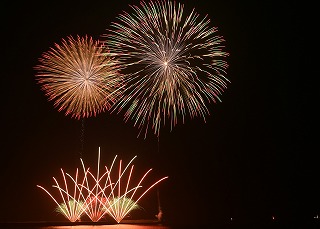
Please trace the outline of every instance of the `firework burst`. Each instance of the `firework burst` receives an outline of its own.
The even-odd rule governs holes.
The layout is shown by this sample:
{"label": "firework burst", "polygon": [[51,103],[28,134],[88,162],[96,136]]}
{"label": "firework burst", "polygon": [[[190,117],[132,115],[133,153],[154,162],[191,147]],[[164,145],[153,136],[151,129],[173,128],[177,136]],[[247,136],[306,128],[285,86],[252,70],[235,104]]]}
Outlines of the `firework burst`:
{"label": "firework burst", "polygon": [[225,76],[228,65],[225,58],[230,54],[224,51],[224,37],[217,35],[217,28],[210,26],[210,19],[206,16],[200,20],[200,15],[193,10],[189,13],[184,13],[184,5],[170,1],[161,0],[147,3],[142,1],[139,6],[131,6],[132,14],[125,12],[116,17],[118,21],[111,24],[112,29],[107,29],[108,33],[104,34],[104,45],[111,51],[106,56],[116,58],[125,78],[125,90],[112,110],[120,112],[125,109],[124,121],[134,120],[134,125],[146,135],[150,127],[158,137],[162,126],[169,122],[171,129],[180,121],[184,122],[186,117],[202,117],[204,121],[209,112],[206,103],[221,101],[220,97],[226,88],[229,81]]}
{"label": "firework burst", "polygon": [[102,56],[101,52],[108,52],[101,46],[99,41],[95,41],[89,36],[74,38],[70,35],[67,40],[63,39],[61,45],[57,44],[47,52],[44,52],[39,60],[40,63],[34,68],[37,70],[36,79],[50,101],[54,101],[54,105],[60,111],[64,110],[66,114],[78,119],[93,116],[110,108],[118,96],[119,92],[120,79],[118,70],[113,58]]}

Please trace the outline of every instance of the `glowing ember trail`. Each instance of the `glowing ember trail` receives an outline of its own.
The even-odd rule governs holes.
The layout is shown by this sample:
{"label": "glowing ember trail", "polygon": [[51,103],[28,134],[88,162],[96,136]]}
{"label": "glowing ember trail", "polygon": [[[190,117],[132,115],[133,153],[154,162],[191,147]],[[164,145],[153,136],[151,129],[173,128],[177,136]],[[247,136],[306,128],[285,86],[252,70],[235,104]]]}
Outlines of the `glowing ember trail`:
{"label": "glowing ember trail", "polygon": [[142,177],[137,184],[133,185],[131,183],[134,166],[132,163],[137,156],[133,157],[123,169],[122,160],[119,161],[119,169],[115,174],[113,171],[114,166],[117,156],[115,156],[110,167],[105,166],[105,171],[100,175],[100,148],[99,146],[98,160],[96,176],[91,172],[89,168],[86,168],[82,159],[81,160],[83,171],[82,176],[79,173],[77,168],[76,171],[75,178],[61,170],[63,178],[64,187],[60,186],[55,177],[53,177],[56,185],[51,186],[58,189],[58,193],[57,197],[40,185],[36,185],[46,192],[53,200],[57,205],[56,211],[64,215],[69,221],[74,222],[81,219],[80,218],[84,213],[89,217],[91,221],[96,222],[102,219],[107,214],[113,218],[118,223],[134,209],[139,209],[138,201],[151,189],[160,182],[168,178],[167,176],[158,180],[148,187],[143,189],[142,183],[152,169],[149,169]]}

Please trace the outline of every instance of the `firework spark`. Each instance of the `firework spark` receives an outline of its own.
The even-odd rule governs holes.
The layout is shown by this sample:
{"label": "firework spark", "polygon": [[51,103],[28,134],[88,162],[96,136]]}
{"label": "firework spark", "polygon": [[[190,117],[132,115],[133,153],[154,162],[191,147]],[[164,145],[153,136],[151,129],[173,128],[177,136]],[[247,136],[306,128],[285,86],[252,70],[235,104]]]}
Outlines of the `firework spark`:
{"label": "firework spark", "polygon": [[106,56],[116,58],[125,77],[126,89],[112,110],[120,112],[125,109],[124,120],[133,119],[140,132],[144,131],[145,137],[150,127],[158,137],[161,129],[166,123],[170,123],[171,130],[180,121],[184,122],[186,117],[202,117],[204,121],[209,112],[206,103],[221,101],[220,96],[227,87],[229,81],[226,77],[226,70],[228,66],[226,58],[229,54],[224,49],[224,37],[217,35],[217,28],[210,26],[210,19],[206,16],[200,20],[200,15],[193,10],[189,13],[185,13],[183,4],[170,1],[161,0],[147,3],[141,0],[141,7],[133,5],[131,14],[126,12],[119,15],[116,22],[111,23],[112,29],[107,29],[108,33],[102,35],[105,39],[104,44],[111,51]]}
{"label": "firework spark", "polygon": [[[134,209],[139,209],[138,201],[151,189],[159,183],[169,177],[164,177],[155,182],[143,191],[142,183],[152,169],[149,169],[142,177],[136,186],[131,184],[134,165],[131,165],[136,156],[131,159],[131,161],[123,168],[121,159],[119,162],[119,167],[116,177],[116,181],[114,184],[112,181],[112,176],[108,177],[109,183],[111,190],[108,196],[105,196],[107,200],[107,205],[103,206],[107,213],[119,223],[127,215]],[[111,175],[112,173],[112,165],[111,168],[105,167],[107,172]],[[127,170],[131,164],[130,171]]]}
{"label": "firework spark", "polygon": [[103,52],[108,52],[101,46],[99,41],[95,41],[89,36],[82,37],[78,36],[76,39],[69,35],[68,40],[62,39],[62,45],[57,44],[47,52],[44,52],[39,60],[40,64],[34,67],[37,70],[36,79],[50,101],[54,101],[54,105],[60,111],[64,110],[66,115],[70,115],[75,118],[79,119],[97,115],[97,114],[109,109],[115,101],[118,95],[120,82],[119,72],[113,58],[100,55]]}
{"label": "firework spark", "polygon": [[[82,180],[77,168],[75,177],[73,178],[70,174],[66,173],[61,169],[62,175],[63,175],[64,187],[60,185],[56,178],[53,178],[56,184],[52,186],[58,189],[59,193],[58,197],[56,197],[46,189],[38,184],[37,186],[46,192],[54,201],[57,204],[56,211],[64,215],[69,221],[74,222],[80,219],[81,215],[85,214],[89,217],[91,221],[96,222],[102,219],[107,214],[111,216],[116,222],[120,223],[124,217],[128,215],[132,210],[141,208],[139,207],[138,202],[149,190],[168,177],[164,177],[155,182],[147,188],[143,189],[142,183],[152,169],[150,169],[142,176],[137,185],[132,185],[131,180],[134,166],[132,163],[136,156],[132,158],[128,164],[123,169],[122,160],[119,161],[119,168],[117,172],[112,172],[117,157],[116,155],[110,167],[105,166],[105,171],[100,175],[100,148],[99,148],[97,172],[95,176],[90,170],[90,168],[86,168],[82,159],[81,160],[83,171]],[[70,177],[67,181],[66,177]]]}

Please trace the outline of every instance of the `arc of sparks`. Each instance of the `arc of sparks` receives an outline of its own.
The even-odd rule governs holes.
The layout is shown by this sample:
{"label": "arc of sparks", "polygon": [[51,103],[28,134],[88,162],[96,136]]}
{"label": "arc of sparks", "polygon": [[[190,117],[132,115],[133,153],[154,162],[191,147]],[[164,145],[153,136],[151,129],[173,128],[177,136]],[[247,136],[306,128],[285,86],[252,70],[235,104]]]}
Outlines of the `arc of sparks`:
{"label": "arc of sparks", "polygon": [[105,165],[105,171],[101,173],[100,170],[100,148],[99,146],[98,157],[96,176],[85,165],[82,159],[80,158],[83,170],[82,179],[81,181],[78,167],[76,170],[75,177],[72,177],[69,173],[65,173],[63,169],[61,169],[63,180],[63,186],[59,184],[58,180],[54,177],[55,185],[51,186],[58,190],[61,201],[50,192],[42,186],[38,185],[37,186],[46,192],[57,205],[58,212],[64,215],[69,221],[74,222],[81,219],[80,218],[84,213],[89,217],[91,221],[96,222],[102,219],[107,214],[113,218],[118,224],[122,221],[124,217],[130,213],[134,209],[139,208],[138,202],[149,190],[162,181],[168,178],[168,176],[161,178],[152,184],[143,191],[138,193],[138,190],[142,190],[143,186],[142,183],[147,176],[153,169],[149,169],[141,178],[136,185],[131,183],[134,168],[133,161],[138,156],[134,156],[124,167],[121,159],[119,162],[119,166],[115,181],[113,181],[113,171],[117,155],[114,158],[109,168]]}

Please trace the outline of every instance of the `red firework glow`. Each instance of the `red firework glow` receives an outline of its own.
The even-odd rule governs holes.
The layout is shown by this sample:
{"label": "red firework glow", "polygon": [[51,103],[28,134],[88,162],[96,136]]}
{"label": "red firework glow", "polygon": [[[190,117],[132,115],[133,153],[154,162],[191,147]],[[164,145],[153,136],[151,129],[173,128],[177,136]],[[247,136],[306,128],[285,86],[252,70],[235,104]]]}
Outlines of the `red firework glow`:
{"label": "red firework glow", "polygon": [[116,221],[120,223],[125,216],[129,214],[132,210],[139,208],[138,201],[152,188],[160,182],[168,178],[167,176],[162,178],[155,182],[147,188],[143,190],[141,185],[146,177],[152,169],[150,169],[142,176],[137,185],[132,185],[131,182],[134,166],[132,163],[137,156],[133,157],[126,166],[122,166],[122,160],[119,161],[119,168],[116,176],[112,173],[117,156],[115,156],[110,167],[105,166],[105,171],[100,175],[100,149],[99,147],[97,170],[96,176],[91,172],[89,168],[86,168],[82,159],[80,159],[83,167],[83,174],[79,174],[78,168],[76,169],[75,178],[61,169],[63,180],[63,185],[62,187],[54,176],[55,185],[51,186],[58,190],[60,201],[50,192],[42,186],[38,185],[37,186],[45,191],[54,201],[57,205],[56,211],[64,215],[69,221],[73,222],[80,220],[81,216],[85,214],[89,217],[91,221],[96,222],[102,219],[106,214],[110,216]]}

